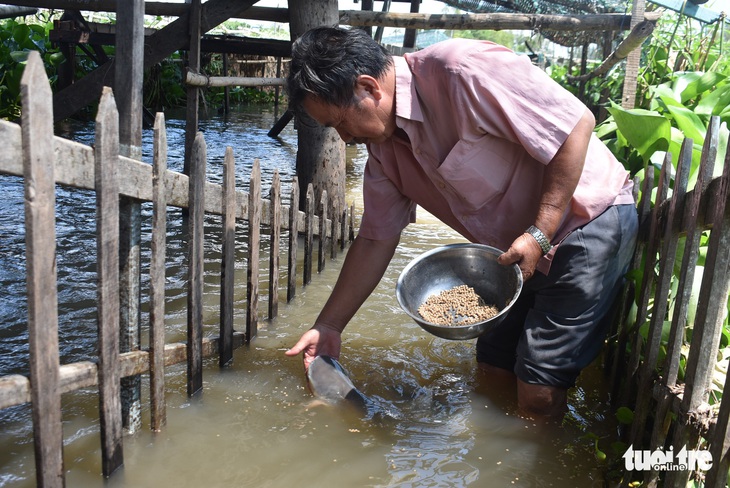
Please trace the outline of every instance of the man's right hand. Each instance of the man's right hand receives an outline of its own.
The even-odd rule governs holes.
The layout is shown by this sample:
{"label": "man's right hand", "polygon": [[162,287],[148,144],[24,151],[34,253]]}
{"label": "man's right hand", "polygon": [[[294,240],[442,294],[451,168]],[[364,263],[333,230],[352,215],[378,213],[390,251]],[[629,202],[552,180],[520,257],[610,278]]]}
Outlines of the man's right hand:
{"label": "man's right hand", "polygon": [[337,330],[324,325],[315,325],[311,329],[304,333],[296,344],[284,353],[288,356],[295,356],[303,352],[303,360],[305,372],[307,371],[310,364],[318,355],[325,355],[338,359],[341,351],[341,332]]}

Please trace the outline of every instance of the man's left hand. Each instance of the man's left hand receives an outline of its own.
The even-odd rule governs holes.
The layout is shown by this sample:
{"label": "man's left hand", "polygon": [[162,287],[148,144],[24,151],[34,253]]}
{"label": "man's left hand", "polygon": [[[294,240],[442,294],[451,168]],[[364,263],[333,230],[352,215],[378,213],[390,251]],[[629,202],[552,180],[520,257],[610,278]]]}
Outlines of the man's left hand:
{"label": "man's left hand", "polygon": [[524,278],[525,282],[533,276],[538,262],[543,255],[541,247],[534,238],[529,233],[524,233],[515,240],[507,251],[498,257],[498,262],[502,265],[518,264]]}

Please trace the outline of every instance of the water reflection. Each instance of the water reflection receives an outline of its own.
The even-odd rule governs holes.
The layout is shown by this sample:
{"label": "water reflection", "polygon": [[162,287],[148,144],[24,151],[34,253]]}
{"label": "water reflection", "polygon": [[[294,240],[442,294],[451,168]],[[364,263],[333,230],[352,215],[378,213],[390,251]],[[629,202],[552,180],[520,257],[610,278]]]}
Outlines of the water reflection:
{"label": "water reflection", "polygon": [[[400,269],[427,249],[463,239],[424,213],[418,223],[407,228],[386,276],[348,327],[344,336],[341,360],[358,388],[384,408],[396,411],[399,415],[364,415],[360,410],[316,404],[308,391],[300,358],[288,358],[283,354],[312,323],[333,287],[343,255],[334,261],[287,305],[282,292],[278,319],[260,322],[259,336],[249,345],[236,350],[232,366],[220,371],[215,360],[205,361],[203,396],[193,399],[186,398],[185,364],[167,370],[168,426],[159,435],[149,432],[149,412],[145,404],[143,432],[124,438],[125,468],[106,483],[101,477],[97,397],[92,389],[64,395],[64,454],[68,487],[230,486],[243,487],[289,487],[311,482],[321,487],[540,487],[545,486],[578,487],[603,486],[601,465],[593,458],[592,443],[580,439],[587,431],[606,437],[613,427],[607,420],[606,398],[597,369],[588,370],[569,399],[571,411],[562,427],[539,426],[516,415],[515,393],[511,388],[495,389],[489,378],[475,367],[474,341],[451,342],[428,335],[401,311],[393,294]],[[61,190],[58,197],[59,301],[63,363],[94,357],[95,344],[95,292],[93,195]],[[27,362],[21,180],[2,176],[0,188],[0,374],[26,371]],[[238,188],[245,188],[253,158],[261,158],[263,174],[270,175],[277,167],[286,187],[293,174],[296,135],[289,126],[276,141],[265,136],[273,121],[272,114],[243,112],[224,119],[204,122],[209,158],[209,179],[219,181],[225,145],[235,145]],[[0,412],[0,486],[20,487],[35,486],[30,408],[26,405]],[[185,340],[185,259],[179,212],[171,209],[168,230],[167,316],[168,341]],[[206,335],[216,334],[218,309],[220,220],[211,216],[205,223],[211,234],[206,262]],[[238,330],[245,327],[245,246],[239,238],[235,321]],[[353,163],[348,182],[348,201],[358,201],[365,151],[354,146],[347,149]],[[168,119],[171,167],[180,169],[184,122]],[[93,134],[79,129],[81,142],[92,143]],[[151,209],[143,207],[146,240]],[[143,244],[143,269],[147,268],[148,241]],[[262,281],[267,280],[268,264],[262,267]],[[145,378],[143,399],[149,398]]]}

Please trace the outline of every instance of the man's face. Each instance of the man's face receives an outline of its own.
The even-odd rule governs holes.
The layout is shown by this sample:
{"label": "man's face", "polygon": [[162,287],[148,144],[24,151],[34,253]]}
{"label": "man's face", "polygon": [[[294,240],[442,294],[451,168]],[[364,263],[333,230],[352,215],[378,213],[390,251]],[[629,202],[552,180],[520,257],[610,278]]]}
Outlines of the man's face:
{"label": "man's face", "polygon": [[373,110],[368,109],[367,105],[361,100],[354,105],[343,107],[326,103],[312,97],[307,97],[302,105],[307,113],[322,126],[334,128],[345,143],[366,143],[381,142],[388,138],[385,132],[385,125]]}
{"label": "man's face", "polygon": [[354,94],[354,104],[345,107],[324,102],[320,99],[309,95],[302,104],[306,112],[321,125],[334,128],[346,143],[381,143],[391,136],[395,128],[395,118],[393,114],[393,99],[385,94],[378,82],[372,78],[363,75],[358,82]]}

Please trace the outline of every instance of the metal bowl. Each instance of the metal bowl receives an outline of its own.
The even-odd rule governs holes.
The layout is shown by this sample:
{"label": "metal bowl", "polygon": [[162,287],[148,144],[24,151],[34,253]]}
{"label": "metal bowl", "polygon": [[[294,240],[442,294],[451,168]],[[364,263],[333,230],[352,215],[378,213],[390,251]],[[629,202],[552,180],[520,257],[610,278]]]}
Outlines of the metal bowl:
{"label": "metal bowl", "polygon": [[[475,338],[501,322],[520,294],[523,284],[522,275],[518,265],[504,266],[497,263],[497,258],[503,251],[486,245],[468,243],[447,245],[426,252],[409,263],[400,274],[396,287],[396,293],[399,304],[410,317],[425,330],[432,334],[442,338],[454,340],[465,340]],[[417,310],[430,296],[461,285],[467,285],[473,288],[486,305],[494,305],[500,310],[499,314],[485,321],[466,325],[438,325],[424,320]]]}

